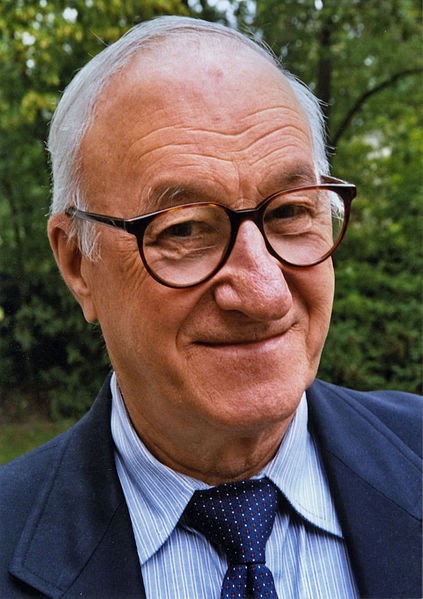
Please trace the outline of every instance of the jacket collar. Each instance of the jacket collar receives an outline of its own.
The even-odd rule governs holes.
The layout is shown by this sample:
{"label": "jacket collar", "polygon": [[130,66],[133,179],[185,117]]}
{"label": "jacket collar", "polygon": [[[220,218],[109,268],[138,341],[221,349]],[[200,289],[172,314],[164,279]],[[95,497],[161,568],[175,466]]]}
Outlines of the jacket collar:
{"label": "jacket collar", "polygon": [[51,598],[106,596],[143,597],[144,592],[130,520],[114,464],[113,445],[110,432],[110,386],[108,378],[90,412],[72,429],[59,438],[56,443],[60,450],[43,486],[43,490],[28,519],[10,569],[11,574]]}
{"label": "jacket collar", "polygon": [[[420,597],[421,589],[420,527],[421,493],[420,483],[421,461],[411,447],[411,443],[418,445],[418,435],[408,444],[393,430],[392,421],[385,422],[381,415],[403,411],[402,417],[397,419],[397,423],[407,415],[411,430],[415,425],[418,432],[418,404],[408,414],[404,414],[404,406],[413,404],[411,395],[407,400],[399,394],[361,393],[316,381],[307,392],[311,427],[318,441],[346,541],[361,597]],[[385,409],[389,402],[391,410]]]}

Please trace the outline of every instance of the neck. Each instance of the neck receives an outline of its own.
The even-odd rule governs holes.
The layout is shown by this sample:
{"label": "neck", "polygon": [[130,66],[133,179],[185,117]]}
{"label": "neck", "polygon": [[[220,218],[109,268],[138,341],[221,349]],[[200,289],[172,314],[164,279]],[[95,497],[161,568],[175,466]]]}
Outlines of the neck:
{"label": "neck", "polygon": [[264,410],[254,397],[254,402],[245,400],[245,406],[240,404],[240,399],[229,410],[225,413],[219,404],[217,409],[206,409],[203,405],[209,406],[214,397],[208,397],[206,401],[188,402],[183,394],[172,397],[172,401],[161,401],[162,396],[154,394],[152,389],[140,399],[140,383],[134,386],[128,378],[119,378],[118,382],[126,408],[135,430],[142,441],[155,458],[173,470],[184,474],[213,486],[227,482],[247,479],[259,473],[275,455],[298,406],[299,400],[296,393],[287,393],[282,402],[278,395],[273,404],[268,403]]}
{"label": "neck", "polygon": [[165,432],[150,429],[143,421],[139,419],[130,410],[130,416],[134,427],[138,435],[151,453],[162,463],[172,469],[213,486],[229,482],[248,479],[260,472],[275,455],[291,420],[266,427],[259,431],[213,431],[210,427],[207,431],[198,429],[178,431],[176,426]]}

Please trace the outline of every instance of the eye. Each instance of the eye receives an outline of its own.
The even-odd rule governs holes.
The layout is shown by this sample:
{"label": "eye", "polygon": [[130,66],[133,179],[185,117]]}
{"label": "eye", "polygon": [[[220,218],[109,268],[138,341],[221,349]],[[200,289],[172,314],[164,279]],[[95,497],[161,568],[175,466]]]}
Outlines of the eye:
{"label": "eye", "polygon": [[193,221],[186,221],[188,222],[183,222],[172,225],[163,230],[160,235],[164,237],[186,238],[194,236],[199,233],[202,228],[202,225]]}
{"label": "eye", "polygon": [[153,235],[149,235],[150,241],[160,246],[183,243],[185,248],[192,247],[206,247],[211,243],[215,243],[220,236],[219,232],[209,221],[201,220],[185,220],[180,222],[168,225],[163,227],[161,226],[155,229]]}
{"label": "eye", "polygon": [[172,251],[196,252],[201,251],[207,251],[211,248],[222,247],[230,237],[230,222],[225,212],[218,206],[207,204],[203,205],[198,204],[167,211],[161,214],[150,223],[145,232],[144,239],[144,246],[160,248]]}
{"label": "eye", "polygon": [[292,203],[288,203],[277,207],[273,209],[266,213],[265,219],[266,223],[272,220],[285,219],[291,219],[300,218],[304,216],[308,216],[310,213],[309,207],[302,205]]}
{"label": "eye", "polygon": [[265,227],[278,234],[291,234],[294,232],[300,232],[308,228],[313,220],[313,211],[309,205],[297,203],[286,203],[272,207],[265,213],[264,222]]}

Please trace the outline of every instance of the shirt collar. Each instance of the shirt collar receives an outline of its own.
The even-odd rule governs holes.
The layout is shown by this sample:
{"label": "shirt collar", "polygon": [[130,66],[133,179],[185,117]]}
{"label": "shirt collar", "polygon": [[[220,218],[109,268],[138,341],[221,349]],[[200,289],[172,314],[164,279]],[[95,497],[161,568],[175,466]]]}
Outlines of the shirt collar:
{"label": "shirt collar", "polygon": [[273,481],[297,513],[310,523],[326,532],[342,538],[342,533],[319,450],[313,438],[308,429],[308,408],[305,392],[275,457],[266,465],[261,474],[266,476]]}
{"label": "shirt collar", "polygon": [[169,468],[157,460],[148,450],[135,431],[128,415],[114,373],[111,380],[112,402],[111,429],[115,447],[115,457],[118,470],[131,516],[135,511],[141,520],[132,521],[133,526],[143,528],[140,534],[135,535],[137,542],[141,566],[158,550],[171,534],[178,523],[187,504],[196,490],[208,488],[206,484]]}
{"label": "shirt collar", "polygon": [[[197,490],[209,488],[207,484],[175,471],[158,461],[148,450],[135,431],[128,415],[114,373],[111,380],[112,402],[111,429],[115,447],[115,458],[120,478],[131,515],[137,512],[137,518],[132,520],[133,527],[140,527],[139,534],[135,534],[141,565],[147,561],[164,543],[177,525],[193,493]],[[342,538],[341,531],[318,450],[307,428],[308,413],[306,399],[304,394],[276,455],[257,476],[266,476],[273,481],[297,513],[313,525]]]}

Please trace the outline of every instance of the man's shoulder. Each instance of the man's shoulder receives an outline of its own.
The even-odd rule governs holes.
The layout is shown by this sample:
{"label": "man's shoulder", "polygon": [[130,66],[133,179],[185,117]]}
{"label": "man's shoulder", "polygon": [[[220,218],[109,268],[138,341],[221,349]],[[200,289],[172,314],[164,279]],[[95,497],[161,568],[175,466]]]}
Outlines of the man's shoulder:
{"label": "man's shoulder", "polygon": [[30,494],[39,485],[45,486],[46,479],[53,469],[57,468],[66,452],[68,445],[70,449],[69,453],[73,458],[83,451],[84,440],[93,439],[94,429],[98,432],[100,427],[103,433],[109,426],[110,405],[108,400],[110,396],[109,389],[109,376],[95,402],[87,414],[68,430],[26,454],[0,467],[0,499],[4,497],[4,493],[10,493],[17,487],[27,487]]}
{"label": "man's shoulder", "polygon": [[363,391],[337,385],[316,379],[308,391],[309,392],[323,395],[330,400],[337,398],[350,402],[356,402],[381,415],[387,415],[393,412],[398,413],[398,411],[405,417],[414,415],[421,412],[423,401],[423,396],[398,390],[373,390]]}
{"label": "man's shoulder", "polygon": [[[88,412],[73,426],[66,431],[22,456],[15,459],[5,465],[0,467],[0,481],[6,479],[12,484],[15,480],[16,483],[23,482],[31,478],[34,474],[43,472],[46,468],[50,468],[57,462],[69,443],[74,442],[78,443],[84,436],[92,437],[92,428],[98,428],[99,425],[108,428],[108,424],[110,413],[110,376],[108,376],[94,403]],[[40,479],[32,479],[35,482]],[[0,486],[0,493],[2,489]]]}
{"label": "man's shoulder", "polygon": [[420,589],[421,545],[421,436],[422,398],[411,394],[393,391],[357,391],[316,380],[307,392],[310,429],[318,444],[357,580],[362,586],[364,596],[394,596],[394,589],[402,588],[403,596],[417,597]]}
{"label": "man's shoulder", "polygon": [[53,475],[59,465],[70,439],[74,433],[74,427],[24,455],[13,460],[0,468],[0,514],[1,528],[5,527],[9,529],[15,525],[19,526],[19,519],[24,520],[27,513],[31,510],[39,495]]}
{"label": "man's shoulder", "polygon": [[355,418],[368,427],[388,430],[413,450],[416,454],[421,455],[422,420],[423,414],[423,396],[400,391],[388,390],[359,391],[325,382],[317,379],[307,392],[310,407],[313,413],[319,414],[321,410],[326,414],[333,414],[344,418]]}
{"label": "man's shoulder", "polygon": [[44,493],[45,488],[51,484],[51,480],[73,432],[67,432],[26,454],[8,463],[0,468],[0,538],[7,539],[7,543],[3,543],[0,560],[0,573],[7,566],[12,557],[14,549],[20,537],[26,521],[33,509],[39,502]]}
{"label": "man's shoulder", "polygon": [[52,510],[60,511],[61,502],[66,502],[73,490],[77,491],[85,477],[91,472],[112,467],[112,447],[110,431],[110,403],[107,399],[108,380],[90,410],[83,418],[67,431],[28,453],[8,463],[0,468],[0,539],[9,539],[0,555],[0,573],[2,569],[1,561],[9,562],[29,517],[39,517],[52,498]]}
{"label": "man's shoulder", "polygon": [[[72,434],[72,428],[40,446],[0,467],[0,497],[3,496],[4,492],[11,489],[15,485],[19,485],[27,483],[33,487],[36,486],[37,482],[43,480],[42,473],[50,469],[57,460],[67,443],[70,435]],[[7,485],[1,483],[7,480]]]}

